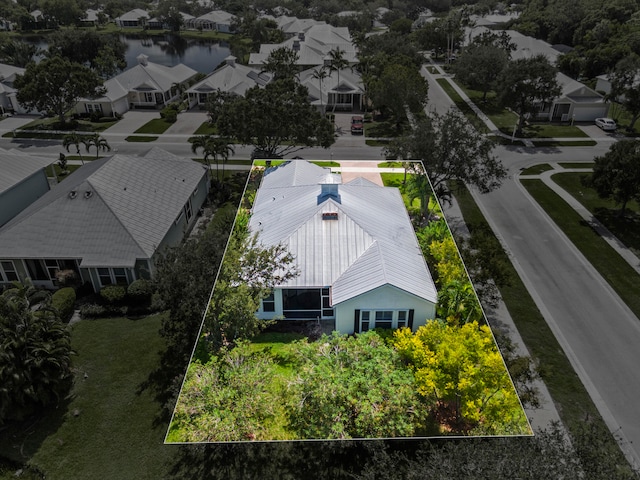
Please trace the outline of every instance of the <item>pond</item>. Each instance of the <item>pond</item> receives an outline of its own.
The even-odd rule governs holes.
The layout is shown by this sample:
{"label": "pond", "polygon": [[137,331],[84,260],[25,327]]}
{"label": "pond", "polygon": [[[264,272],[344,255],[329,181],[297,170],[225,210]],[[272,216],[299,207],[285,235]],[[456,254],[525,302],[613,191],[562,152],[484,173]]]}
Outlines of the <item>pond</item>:
{"label": "pond", "polygon": [[[229,44],[225,42],[218,42],[206,40],[189,39],[169,34],[156,36],[140,36],[120,34],[119,38],[127,46],[125,57],[127,64],[127,69],[133,67],[138,63],[137,58],[141,53],[147,55],[150,62],[171,66],[182,63],[201,73],[207,74],[213,71],[231,53]],[[47,37],[35,37],[24,40],[44,50],[48,48]]]}

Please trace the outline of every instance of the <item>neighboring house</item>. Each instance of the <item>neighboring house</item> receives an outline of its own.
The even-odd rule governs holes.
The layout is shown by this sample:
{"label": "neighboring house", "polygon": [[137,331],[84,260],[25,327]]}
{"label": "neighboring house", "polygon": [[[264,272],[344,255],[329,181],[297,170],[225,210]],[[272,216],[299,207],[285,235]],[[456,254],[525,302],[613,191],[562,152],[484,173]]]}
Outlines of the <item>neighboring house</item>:
{"label": "neighboring house", "polygon": [[85,13],[85,16],[81,21],[82,26],[86,27],[90,26],[94,26],[98,25],[98,15],[101,11],[102,10],[87,9]]}
{"label": "neighboring house", "polygon": [[140,108],[161,108],[179,97],[178,85],[185,85],[199,73],[182,63],[171,67],[149,62],[146,55],[142,54],[137,57],[139,64],[106,81],[104,85],[107,91],[103,97],[92,99],[84,98],[80,100],[76,106],[76,112],[81,114],[86,113],[101,112],[103,116],[112,116],[116,114],[121,114],[131,109]]}
{"label": "neighboring house", "polygon": [[116,26],[127,28],[138,28],[146,26],[150,18],[149,13],[145,10],[139,9],[135,9],[130,11],[115,19]]}
{"label": "neighboring house", "polygon": [[47,159],[30,155],[16,150],[8,150],[0,149],[0,193],[0,227],[6,223],[49,190],[49,185],[45,169],[52,163],[51,159]]}
{"label": "neighboring house", "polygon": [[235,16],[227,12],[220,10],[215,10],[199,17],[190,19],[189,21],[185,23],[186,28],[193,29],[200,29],[204,31],[216,31],[222,33],[235,33],[232,24]]}
{"label": "neighboring house", "polygon": [[[550,102],[541,102],[536,116],[537,120],[561,121],[565,122],[569,121],[592,122],[595,118],[607,116],[609,108],[604,96],[597,91],[588,87],[582,83],[562,73],[558,72],[556,79],[561,88],[561,95]],[[512,42],[516,45],[516,50],[511,54],[512,59],[529,58],[538,55],[544,55],[554,66],[557,59],[562,53],[547,42],[525,35],[513,30],[507,30]],[[470,39],[484,31],[489,31],[486,27],[482,26],[468,30],[468,38]]]}
{"label": "neighboring house", "polygon": [[435,315],[437,292],[419,246],[401,195],[397,188],[383,187],[362,178],[343,184],[339,175],[305,161],[290,161],[266,171],[254,201],[249,226],[251,232],[257,233],[259,243],[268,246],[282,243],[295,258],[294,263],[301,274],[284,284],[277,285],[271,295],[262,301],[257,315],[261,318],[282,317],[293,320],[333,320],[337,331],[349,334],[379,327],[396,328],[406,325],[414,330]]}
{"label": "neighboring house", "polygon": [[195,84],[186,91],[188,95],[190,107],[198,106],[205,109],[209,94],[220,91],[237,94],[243,96],[248,89],[257,85],[263,87],[272,80],[271,74],[264,72],[236,63],[236,57],[232,56],[225,57],[225,63],[199,82]]}
{"label": "neighboring house", "polygon": [[314,25],[325,25],[326,21],[320,21],[313,19],[302,19],[285,15],[275,17],[267,15],[264,15],[259,18],[264,18],[273,20],[277,26],[284,34],[288,38],[295,36],[300,32],[305,32]]}
{"label": "neighboring house", "polygon": [[562,91],[560,96],[556,98],[550,103],[541,104],[536,118],[554,121],[560,121],[564,122],[571,121],[592,121],[596,118],[607,116],[610,104],[606,102],[603,95],[562,73],[558,73],[557,80],[561,87]]}
{"label": "neighboring house", "polygon": [[313,25],[308,30],[299,32],[296,36],[290,38],[279,44],[261,44],[259,53],[250,53],[249,67],[260,68],[273,50],[284,47],[291,49],[298,53],[297,64],[301,70],[324,65],[330,51],[339,48],[343,53],[344,58],[351,66],[358,63],[356,48],[346,27],[336,27],[327,24]]}
{"label": "neighboring house", "polygon": [[17,75],[23,75],[26,69],[6,64],[5,64],[0,64],[0,113],[12,112],[21,114],[28,113],[36,113],[25,110],[16,99],[17,91],[13,86],[13,83]]}
{"label": "neighboring house", "polygon": [[364,98],[364,89],[361,77],[358,73],[351,69],[344,69],[339,72],[335,71],[329,71],[329,75],[320,82],[320,80],[312,76],[320,66],[305,70],[299,74],[300,83],[308,88],[309,94],[310,102],[319,108],[325,107],[325,111],[329,111],[335,108],[339,110],[357,111],[362,109]]}
{"label": "neighboring house", "polygon": [[30,278],[37,287],[53,288],[57,287],[56,274],[62,270],[74,270],[83,283],[90,283],[96,291],[109,284],[128,284],[139,278],[148,278],[154,273],[154,263],[165,248],[179,244],[195,223],[197,214],[208,194],[208,173],[202,165],[189,159],[180,158],[155,147],[143,157],[116,155],[87,163],[29,206],[0,229],[0,284],[8,282],[13,278]]}

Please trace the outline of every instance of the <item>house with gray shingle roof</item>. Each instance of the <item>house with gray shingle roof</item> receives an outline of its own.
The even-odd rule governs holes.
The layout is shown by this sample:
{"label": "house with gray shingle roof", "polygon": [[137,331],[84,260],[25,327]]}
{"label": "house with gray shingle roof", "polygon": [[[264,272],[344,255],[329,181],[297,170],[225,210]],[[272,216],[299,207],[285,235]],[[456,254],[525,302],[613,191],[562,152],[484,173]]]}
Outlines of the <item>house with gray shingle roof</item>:
{"label": "house with gray shingle roof", "polygon": [[[165,248],[179,244],[195,223],[197,214],[208,194],[208,174],[202,165],[189,159],[180,158],[155,147],[142,158],[119,154],[87,163],[22,211],[0,229],[0,264],[21,279],[29,277],[35,285],[50,288],[56,288],[56,274],[61,270],[74,270],[83,283],[90,283],[96,291],[109,284],[128,284],[139,278],[148,278],[153,274],[156,258]],[[0,285],[10,280],[5,274],[0,280]]]}
{"label": "house with gray shingle roof", "polygon": [[434,316],[437,292],[418,243],[401,195],[397,188],[383,187],[361,178],[345,183],[329,170],[304,161],[291,161],[266,170],[252,208],[249,227],[263,245],[269,246],[282,243],[295,258],[295,265],[300,273],[297,277],[275,287],[273,293],[262,301],[258,316],[263,319],[278,317],[294,320],[333,320],[337,331],[349,334],[379,327],[396,328],[407,326],[414,330]]}
{"label": "house with gray shingle roof", "polygon": [[342,110],[357,111],[362,109],[364,97],[364,87],[360,74],[350,68],[338,71],[332,70],[327,70],[328,76],[321,81],[313,76],[321,67],[316,67],[300,72],[299,77],[300,84],[304,85],[308,90],[311,104],[326,111],[337,109]]}
{"label": "house with gray shingle roof", "polygon": [[0,193],[0,227],[6,223],[17,214],[44,194],[50,189],[45,169],[52,163],[51,159],[47,159],[26,154],[15,149],[9,150],[0,149]]}
{"label": "house with gray shingle roof", "polygon": [[151,62],[145,54],[139,54],[137,65],[104,82],[106,92],[104,96],[97,98],[83,98],[76,104],[76,112],[80,114],[99,112],[104,116],[110,116],[123,113],[131,109],[140,108],[161,108],[178,98],[180,93],[176,85],[185,85],[199,73],[182,63],[171,67]]}
{"label": "house with gray shingle roof", "polygon": [[200,108],[205,108],[207,103],[208,96],[216,92],[225,92],[232,93],[243,96],[248,89],[257,86],[263,87],[271,81],[272,75],[244,65],[237,63],[235,56],[229,56],[225,58],[225,63],[209,75],[186,90],[189,98],[189,103],[190,107],[198,106]]}

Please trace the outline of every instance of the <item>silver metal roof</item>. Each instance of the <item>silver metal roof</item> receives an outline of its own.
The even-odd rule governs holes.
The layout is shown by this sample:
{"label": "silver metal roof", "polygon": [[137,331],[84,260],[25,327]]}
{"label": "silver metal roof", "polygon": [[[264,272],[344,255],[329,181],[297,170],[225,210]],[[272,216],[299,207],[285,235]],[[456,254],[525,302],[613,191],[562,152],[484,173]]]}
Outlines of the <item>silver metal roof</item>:
{"label": "silver metal roof", "polygon": [[[290,161],[267,171],[255,199],[249,229],[259,233],[258,240],[266,245],[284,243],[295,257],[301,275],[280,286],[293,287],[311,287],[332,286],[332,301],[334,305],[384,285],[388,284],[434,303],[437,299],[436,289],[418,244],[400,192],[396,188],[382,187],[366,181],[355,181],[337,185],[337,195],[321,195],[328,170],[304,161]],[[328,213],[334,214],[329,220],[322,216]],[[334,190],[335,184],[324,189]]]}
{"label": "silver metal roof", "polygon": [[185,204],[206,172],[199,163],[177,157],[158,149],[152,149],[144,158],[121,155],[89,162],[31,205],[0,229],[0,258],[82,258],[81,266],[133,266],[137,258],[150,258],[178,217]]}

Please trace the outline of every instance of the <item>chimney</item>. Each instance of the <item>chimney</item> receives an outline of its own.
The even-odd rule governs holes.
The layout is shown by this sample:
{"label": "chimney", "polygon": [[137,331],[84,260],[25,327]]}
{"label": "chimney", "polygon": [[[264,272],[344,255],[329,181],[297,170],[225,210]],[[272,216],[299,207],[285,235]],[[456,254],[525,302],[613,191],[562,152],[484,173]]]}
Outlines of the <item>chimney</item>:
{"label": "chimney", "polygon": [[304,42],[305,40],[305,33],[303,32],[299,32],[298,34],[298,38],[300,42]]}
{"label": "chimney", "polygon": [[300,40],[297,39],[293,41],[293,45],[292,49],[295,51],[299,51],[300,49]]}
{"label": "chimney", "polygon": [[232,55],[230,55],[225,58],[226,64],[232,67],[235,67],[236,57]]}
{"label": "chimney", "polygon": [[341,199],[339,191],[339,186],[341,182],[341,176],[336,174],[336,175],[329,173],[320,183],[321,189],[320,193],[317,198],[317,203],[320,204],[327,200],[331,198],[341,204]]}
{"label": "chimney", "polygon": [[137,58],[138,63],[143,66],[147,66],[148,64],[148,56],[144,54],[140,54]]}
{"label": "chimney", "polygon": [[330,56],[325,56],[323,59],[323,66],[328,67],[332,66],[331,65],[331,60]]}

